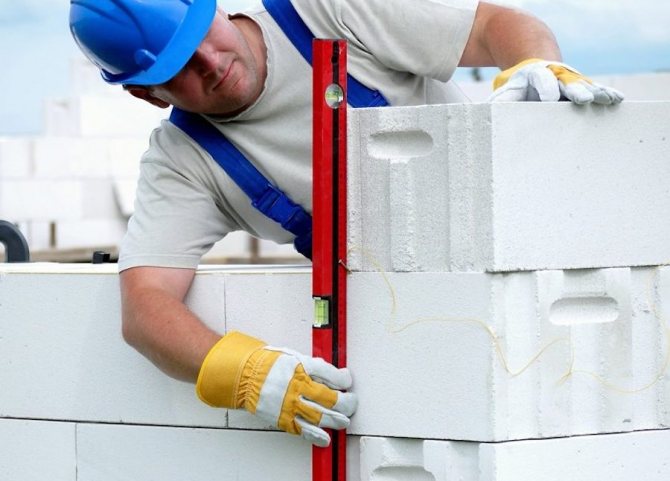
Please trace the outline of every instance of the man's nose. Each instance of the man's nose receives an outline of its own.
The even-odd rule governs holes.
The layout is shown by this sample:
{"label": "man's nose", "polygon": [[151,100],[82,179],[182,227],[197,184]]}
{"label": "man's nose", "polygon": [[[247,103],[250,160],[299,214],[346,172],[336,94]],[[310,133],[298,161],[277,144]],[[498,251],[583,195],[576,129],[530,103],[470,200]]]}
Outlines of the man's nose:
{"label": "man's nose", "polygon": [[213,49],[201,46],[200,45],[191,58],[189,62],[192,68],[196,69],[201,75],[205,75],[217,69],[218,65],[218,57],[217,52]]}

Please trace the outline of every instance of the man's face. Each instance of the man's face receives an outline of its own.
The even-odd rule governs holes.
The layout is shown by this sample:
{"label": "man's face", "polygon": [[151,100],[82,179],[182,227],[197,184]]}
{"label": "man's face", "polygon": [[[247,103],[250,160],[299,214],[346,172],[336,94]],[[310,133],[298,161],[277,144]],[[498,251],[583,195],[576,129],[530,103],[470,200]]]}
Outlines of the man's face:
{"label": "man's face", "polygon": [[232,21],[226,15],[219,11],[215,16],[207,35],[186,65],[177,75],[164,84],[148,87],[151,96],[190,112],[209,114],[229,115],[242,111],[256,100],[262,91],[266,76],[265,61],[265,49],[260,28],[247,17],[240,17]]}

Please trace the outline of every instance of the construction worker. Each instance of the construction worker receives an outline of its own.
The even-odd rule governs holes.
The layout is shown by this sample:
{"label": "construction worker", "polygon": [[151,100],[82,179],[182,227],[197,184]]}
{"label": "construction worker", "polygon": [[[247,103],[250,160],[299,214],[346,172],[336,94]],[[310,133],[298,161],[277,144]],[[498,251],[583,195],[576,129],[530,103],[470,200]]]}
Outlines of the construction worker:
{"label": "construction worker", "polygon": [[[205,325],[183,303],[201,256],[217,241],[236,229],[281,243],[294,242],[298,250],[309,257],[311,242],[311,67],[303,46],[310,43],[310,36],[347,39],[349,47],[349,72],[361,85],[362,106],[413,105],[464,100],[450,80],[457,66],[497,66],[504,70],[496,79],[492,100],[568,100],[578,103],[616,104],[623,99],[618,91],[596,84],[564,64],[553,34],[542,22],[526,13],[476,0],[264,0],[264,4],[241,14],[229,15],[217,8],[215,0],[71,0],[70,25],[75,41],[109,84],[120,84],[132,95],[163,109],[173,105],[173,114],[154,131],[142,160],[135,209],[119,254],[124,339],[170,376],[195,383],[198,396],[211,406],[246,409],[282,430],[299,435],[321,447],[331,441],[323,428],[345,429],[356,406],[350,373],[317,359],[267,344],[237,331],[222,336]],[[265,183],[263,194],[254,198],[255,181],[240,179],[239,168],[255,170]],[[228,158],[237,158],[235,165],[225,165]],[[267,306],[267,316],[272,317],[272,306]]]}

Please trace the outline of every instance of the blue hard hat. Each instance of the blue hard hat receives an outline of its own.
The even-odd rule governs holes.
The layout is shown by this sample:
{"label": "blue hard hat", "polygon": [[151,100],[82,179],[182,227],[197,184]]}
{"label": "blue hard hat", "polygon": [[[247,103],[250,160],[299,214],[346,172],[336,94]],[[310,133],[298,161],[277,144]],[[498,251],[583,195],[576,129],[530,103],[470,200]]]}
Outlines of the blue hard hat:
{"label": "blue hard hat", "polygon": [[216,0],[71,0],[70,13],[70,29],[76,42],[87,58],[100,68],[103,79],[110,84],[156,85],[166,82],[177,74],[192,56],[206,35],[216,12]]}

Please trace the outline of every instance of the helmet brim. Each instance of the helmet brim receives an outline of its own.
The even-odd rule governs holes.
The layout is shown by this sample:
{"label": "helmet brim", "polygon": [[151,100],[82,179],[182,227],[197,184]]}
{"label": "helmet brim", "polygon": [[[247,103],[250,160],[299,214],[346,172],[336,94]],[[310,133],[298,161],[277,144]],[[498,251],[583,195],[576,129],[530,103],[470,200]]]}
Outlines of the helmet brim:
{"label": "helmet brim", "polygon": [[178,74],[181,69],[185,66],[207,34],[214,18],[217,8],[217,0],[194,0],[178,29],[152,65],[144,70],[140,70],[132,75],[124,74],[116,75],[101,69],[101,75],[106,82],[112,84],[123,84],[149,86],[165,83]]}

